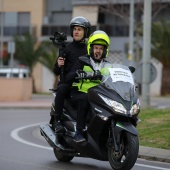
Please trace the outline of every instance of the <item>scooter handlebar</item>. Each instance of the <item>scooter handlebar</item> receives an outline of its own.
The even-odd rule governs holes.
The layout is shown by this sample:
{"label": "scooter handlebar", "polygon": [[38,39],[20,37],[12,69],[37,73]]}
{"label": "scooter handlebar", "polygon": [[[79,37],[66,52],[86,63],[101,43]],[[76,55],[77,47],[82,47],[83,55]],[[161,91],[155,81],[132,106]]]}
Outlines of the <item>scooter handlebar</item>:
{"label": "scooter handlebar", "polygon": [[90,76],[80,77],[75,77],[76,80],[80,80],[84,79],[88,80],[86,79],[93,80],[101,80],[102,79],[102,75],[88,75]]}

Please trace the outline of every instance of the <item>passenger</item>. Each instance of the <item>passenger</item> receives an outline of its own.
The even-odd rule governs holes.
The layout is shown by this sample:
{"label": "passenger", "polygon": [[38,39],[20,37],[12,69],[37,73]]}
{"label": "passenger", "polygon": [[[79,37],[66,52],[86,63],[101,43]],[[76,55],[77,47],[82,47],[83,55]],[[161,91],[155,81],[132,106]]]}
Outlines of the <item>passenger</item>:
{"label": "passenger", "polygon": [[80,16],[73,18],[70,23],[70,29],[72,38],[73,36],[73,41],[67,45],[64,51],[65,56],[60,56],[58,57],[53,69],[53,71],[58,77],[60,74],[60,80],[58,84],[57,91],[55,99],[55,115],[51,115],[51,119],[50,123],[51,123],[53,128],[55,131],[56,132],[60,131],[62,129],[62,125],[60,121],[62,112],[63,112],[64,102],[65,99],[69,93],[69,89],[70,89],[68,85],[61,81],[61,69],[64,65],[64,72],[63,70],[64,76],[64,77],[68,74],[71,69],[71,68],[73,65],[77,60],[79,56],[87,54],[86,39],[87,38],[89,37],[91,29],[91,25],[89,21],[85,18],[81,16]]}

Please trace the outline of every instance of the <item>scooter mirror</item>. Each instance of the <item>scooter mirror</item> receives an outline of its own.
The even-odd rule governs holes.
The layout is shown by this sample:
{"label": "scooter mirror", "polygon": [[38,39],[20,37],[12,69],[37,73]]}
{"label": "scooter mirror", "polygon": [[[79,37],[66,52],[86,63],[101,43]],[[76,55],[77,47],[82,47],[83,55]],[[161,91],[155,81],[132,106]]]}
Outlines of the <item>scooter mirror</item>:
{"label": "scooter mirror", "polygon": [[129,66],[129,68],[132,74],[133,73],[134,73],[136,69],[132,66]]}
{"label": "scooter mirror", "polygon": [[79,56],[79,60],[85,65],[88,66],[94,71],[95,71],[92,66],[90,62],[90,59],[86,56],[81,56],[80,58]]}

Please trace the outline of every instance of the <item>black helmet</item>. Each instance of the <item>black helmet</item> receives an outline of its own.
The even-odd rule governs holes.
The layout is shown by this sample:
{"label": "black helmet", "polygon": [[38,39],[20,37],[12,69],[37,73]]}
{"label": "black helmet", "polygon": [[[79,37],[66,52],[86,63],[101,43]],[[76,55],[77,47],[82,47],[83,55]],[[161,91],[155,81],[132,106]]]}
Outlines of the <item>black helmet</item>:
{"label": "black helmet", "polygon": [[84,27],[84,33],[85,31],[84,35],[84,38],[88,38],[90,34],[91,30],[91,25],[89,21],[85,18],[81,16],[79,16],[74,18],[73,18],[70,23],[70,26],[71,36],[73,36],[73,27],[75,26],[79,26]]}

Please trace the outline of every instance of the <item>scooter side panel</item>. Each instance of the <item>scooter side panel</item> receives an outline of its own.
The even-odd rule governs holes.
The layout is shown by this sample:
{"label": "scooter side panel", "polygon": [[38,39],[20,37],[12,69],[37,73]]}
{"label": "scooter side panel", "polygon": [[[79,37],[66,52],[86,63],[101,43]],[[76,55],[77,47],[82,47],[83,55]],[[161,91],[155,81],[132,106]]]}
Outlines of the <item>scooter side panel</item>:
{"label": "scooter side panel", "polygon": [[61,145],[60,144],[58,140],[58,138],[55,134],[54,132],[48,124],[45,124],[40,126],[40,131],[42,135],[43,137],[44,135],[44,137],[48,143],[51,147],[57,147],[63,150],[65,150],[65,148]]}
{"label": "scooter side panel", "polygon": [[76,143],[72,138],[68,137],[66,137],[66,139],[67,143],[79,153],[78,155],[81,157],[89,157],[95,159],[104,161],[108,161],[107,150],[105,155],[104,153],[103,153],[101,149],[91,136],[87,132],[87,138],[88,140],[84,142],[80,143]]}
{"label": "scooter side panel", "polygon": [[94,137],[92,138],[97,142],[101,141],[100,140],[101,133],[105,127],[105,125],[108,123],[105,121],[101,119],[103,118],[99,116],[101,115],[96,114],[90,123],[87,130],[90,135]]}

